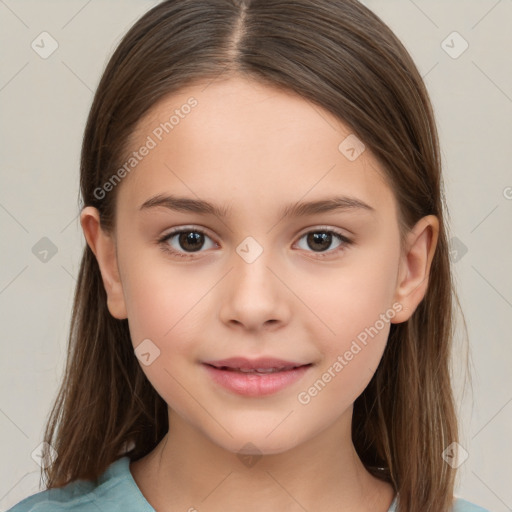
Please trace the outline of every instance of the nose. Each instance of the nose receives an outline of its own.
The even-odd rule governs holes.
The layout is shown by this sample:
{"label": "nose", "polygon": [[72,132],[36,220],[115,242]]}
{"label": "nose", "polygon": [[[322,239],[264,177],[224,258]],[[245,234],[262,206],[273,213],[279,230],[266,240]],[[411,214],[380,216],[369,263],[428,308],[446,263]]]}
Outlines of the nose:
{"label": "nose", "polygon": [[251,262],[247,261],[237,253],[234,253],[232,260],[232,269],[224,281],[220,314],[221,321],[231,327],[236,326],[245,330],[256,331],[263,329],[277,329],[288,323],[290,316],[290,297],[291,293],[283,283],[286,279],[279,275],[278,267],[268,251],[264,251],[256,260]]}

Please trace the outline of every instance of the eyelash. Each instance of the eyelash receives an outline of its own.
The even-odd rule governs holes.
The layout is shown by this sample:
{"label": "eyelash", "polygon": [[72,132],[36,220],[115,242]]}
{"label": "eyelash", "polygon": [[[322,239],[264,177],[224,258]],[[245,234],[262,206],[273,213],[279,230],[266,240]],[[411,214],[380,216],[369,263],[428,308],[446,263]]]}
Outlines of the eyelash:
{"label": "eyelash", "polygon": [[[181,228],[170,232],[158,240],[158,243],[163,251],[166,253],[186,259],[194,258],[196,254],[204,251],[197,251],[197,253],[186,253],[180,252],[170,248],[168,241],[178,234],[185,233],[199,233],[209,238],[211,238],[204,230],[198,227],[189,228]],[[302,234],[299,238],[299,240],[312,233],[325,233],[335,235],[341,243],[339,247],[333,250],[320,252],[308,251],[306,252],[311,252],[321,259],[331,256],[343,250],[354,242],[349,239],[340,232],[331,228],[324,227],[320,227]]]}

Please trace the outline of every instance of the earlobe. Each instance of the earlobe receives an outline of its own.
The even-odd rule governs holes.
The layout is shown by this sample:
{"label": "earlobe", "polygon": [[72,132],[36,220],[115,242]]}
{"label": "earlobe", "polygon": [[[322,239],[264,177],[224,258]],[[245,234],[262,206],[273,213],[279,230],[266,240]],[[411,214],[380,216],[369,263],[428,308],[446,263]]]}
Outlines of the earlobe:
{"label": "earlobe", "polygon": [[87,243],[94,254],[97,260],[101,273],[103,284],[107,294],[107,303],[109,311],[114,318],[121,319],[127,318],[126,309],[122,285],[119,273],[117,260],[115,240],[112,234],[105,232],[102,228],[100,223],[99,212],[96,208],[88,206],[83,209],[80,216],[80,221]]}
{"label": "earlobe", "polygon": [[405,251],[401,258],[398,275],[397,287],[395,293],[395,301],[402,305],[402,310],[393,317],[392,323],[401,323],[407,321],[412,315],[424,297],[428,287],[431,264],[435,253],[439,232],[439,222],[437,216],[429,215],[419,220],[407,236]]}

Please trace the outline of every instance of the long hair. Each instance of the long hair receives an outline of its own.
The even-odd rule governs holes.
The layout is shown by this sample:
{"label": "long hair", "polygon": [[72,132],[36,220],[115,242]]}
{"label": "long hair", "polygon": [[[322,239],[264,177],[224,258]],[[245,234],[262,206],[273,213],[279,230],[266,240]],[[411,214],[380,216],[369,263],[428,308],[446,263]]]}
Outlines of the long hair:
{"label": "long hair", "polygon": [[[446,204],[443,189],[441,156],[434,114],[424,82],[407,50],[379,17],[355,0],[166,0],[145,13],[125,35],[108,62],[94,96],[83,138],[80,186],[83,205],[98,208],[103,229],[109,232],[115,224],[115,190],[98,200],[97,191],[121,165],[139,120],[164,97],[201,81],[238,75],[295,93],[330,112],[347,125],[377,158],[398,203],[401,239],[422,216],[437,215],[441,227],[425,296],[408,321],[391,325],[387,346],[371,382],[354,403],[352,434],[354,445],[367,470],[391,484],[399,495],[398,512],[444,512],[451,510],[456,470],[444,461],[442,452],[459,437],[450,372],[456,294],[450,266]],[[45,470],[48,488],[59,487],[78,479],[96,479],[113,461],[126,454],[133,462],[153,450],[168,430],[167,405],[152,387],[135,357],[126,320],[117,320],[110,315],[97,261],[89,246],[85,245],[74,300],[65,373],[47,423],[44,439],[59,455]],[[42,457],[51,458],[47,450]]]}

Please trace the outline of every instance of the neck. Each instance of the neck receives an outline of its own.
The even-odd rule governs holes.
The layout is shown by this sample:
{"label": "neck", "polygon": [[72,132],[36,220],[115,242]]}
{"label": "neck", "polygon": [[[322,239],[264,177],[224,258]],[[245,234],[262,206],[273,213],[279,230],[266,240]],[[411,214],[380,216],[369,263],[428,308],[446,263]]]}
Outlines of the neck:
{"label": "neck", "polygon": [[359,458],[351,440],[351,414],[343,415],[339,421],[307,442],[285,452],[276,454],[261,454],[255,447],[252,453],[242,454],[229,451],[216,444],[176,414],[169,412],[169,423],[172,427],[156,448],[144,458],[131,464],[130,470],[137,484],[148,501],[157,512],[202,509],[212,512],[243,510],[249,512],[280,510],[310,510],[364,512],[387,512],[394,495],[391,485],[372,476],[366,469]]}

